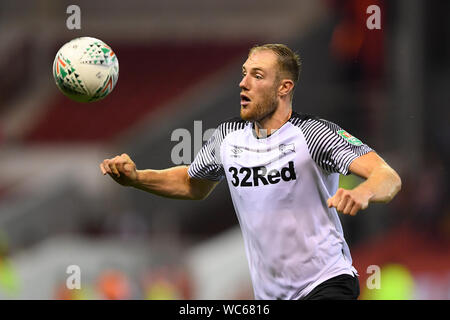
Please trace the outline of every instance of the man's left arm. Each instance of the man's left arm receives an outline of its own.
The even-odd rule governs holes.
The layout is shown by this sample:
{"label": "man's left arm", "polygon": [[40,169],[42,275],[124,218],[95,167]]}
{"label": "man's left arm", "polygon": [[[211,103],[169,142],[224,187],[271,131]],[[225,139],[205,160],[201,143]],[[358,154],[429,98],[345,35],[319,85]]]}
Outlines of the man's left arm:
{"label": "man's left arm", "polygon": [[366,209],[370,202],[378,202],[387,203],[393,199],[396,194],[401,190],[401,180],[398,174],[379,156],[373,151],[368,153],[353,160],[349,167],[350,172],[366,179],[366,180],[352,190],[348,190],[341,188],[338,189],[335,195],[327,200],[328,207],[335,207],[340,212],[344,214],[349,214],[353,216],[360,210]]}

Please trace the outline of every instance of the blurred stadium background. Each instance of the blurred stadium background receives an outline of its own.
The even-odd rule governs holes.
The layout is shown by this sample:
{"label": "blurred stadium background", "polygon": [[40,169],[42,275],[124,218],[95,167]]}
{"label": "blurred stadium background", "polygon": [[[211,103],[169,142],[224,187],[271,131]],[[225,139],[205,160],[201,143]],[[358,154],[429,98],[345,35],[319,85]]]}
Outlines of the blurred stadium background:
{"label": "blurred stadium background", "polygon": [[[101,174],[98,165],[105,158],[125,152],[131,155],[138,167],[160,169],[172,166],[171,151],[180,142],[171,140],[172,131],[186,128],[193,135],[191,160],[198,147],[199,132],[194,133],[194,121],[202,121],[203,132],[227,118],[238,115],[240,70],[250,46],[269,42],[286,43],[300,53],[304,64],[300,84],[295,94],[294,109],[299,112],[314,114],[335,122],[373,147],[401,174],[404,188],[389,205],[374,205],[355,217],[341,216],[346,238],[351,248],[355,266],[360,273],[361,299],[450,299],[450,239],[449,168],[450,34],[449,1],[311,0],[258,1],[242,0],[212,1],[199,0],[129,1],[1,0],[0,5],[0,192],[0,299],[253,299],[241,235],[226,184],[222,182],[207,200],[197,202],[169,200],[120,186]],[[119,58],[120,74],[117,86],[107,99],[93,104],[78,104],[70,101],[59,92],[53,82],[51,68],[54,56],[61,45],[78,36],[92,36],[103,40],[113,48]],[[366,8],[374,3],[381,8],[382,30],[368,30]],[[66,8],[74,3],[81,8],[81,30],[68,30]],[[78,265],[81,270],[81,290],[67,290],[68,265]],[[381,267],[381,289],[368,290],[366,283],[373,265]],[[341,185],[350,188],[360,181],[355,176],[342,177]]]}

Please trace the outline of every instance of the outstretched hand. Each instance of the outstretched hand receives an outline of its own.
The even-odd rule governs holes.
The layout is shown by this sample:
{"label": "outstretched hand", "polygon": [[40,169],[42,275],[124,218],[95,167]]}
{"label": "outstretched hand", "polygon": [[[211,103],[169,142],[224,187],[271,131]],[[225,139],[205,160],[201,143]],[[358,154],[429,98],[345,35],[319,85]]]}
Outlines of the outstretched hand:
{"label": "outstretched hand", "polygon": [[122,155],[109,159],[105,159],[100,165],[100,169],[104,176],[107,174],[118,183],[125,186],[132,186],[136,182],[137,178],[137,172],[135,163],[131,159],[127,154],[123,153]]}
{"label": "outstretched hand", "polygon": [[348,214],[355,216],[358,211],[366,209],[368,207],[369,201],[372,195],[358,188],[352,190],[348,190],[341,188],[339,188],[334,196],[327,200],[327,204],[329,208],[335,207],[339,213]]}

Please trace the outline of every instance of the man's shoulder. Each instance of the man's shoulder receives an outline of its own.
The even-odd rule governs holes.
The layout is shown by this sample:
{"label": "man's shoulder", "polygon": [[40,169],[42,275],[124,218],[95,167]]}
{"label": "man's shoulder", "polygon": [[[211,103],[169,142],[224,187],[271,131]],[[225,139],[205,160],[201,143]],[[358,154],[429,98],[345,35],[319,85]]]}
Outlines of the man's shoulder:
{"label": "man's shoulder", "polygon": [[223,121],[219,123],[218,127],[217,125],[217,130],[220,131],[223,137],[230,133],[235,131],[244,129],[245,127],[249,122],[238,117],[234,117]]}
{"label": "man's shoulder", "polygon": [[292,114],[290,119],[289,120],[293,125],[301,127],[301,126],[306,124],[307,123],[316,122],[320,122],[321,119],[317,116],[309,114],[305,114],[296,112],[297,111],[292,111]]}
{"label": "man's shoulder", "polygon": [[323,128],[333,129],[338,126],[337,125],[330,121],[315,115],[298,113],[294,111],[293,110],[291,118],[289,120],[292,124],[299,127],[303,129],[315,127],[320,128],[318,127]]}
{"label": "man's shoulder", "polygon": [[249,122],[239,117],[232,117],[230,118],[229,118],[220,122],[219,125],[219,126],[229,124],[240,125],[244,125],[244,126]]}

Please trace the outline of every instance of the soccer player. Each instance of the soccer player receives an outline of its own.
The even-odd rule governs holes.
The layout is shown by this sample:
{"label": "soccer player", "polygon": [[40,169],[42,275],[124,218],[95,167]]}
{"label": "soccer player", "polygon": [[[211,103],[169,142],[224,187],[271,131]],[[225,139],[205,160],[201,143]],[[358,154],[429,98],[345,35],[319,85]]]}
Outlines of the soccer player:
{"label": "soccer player", "polygon": [[[100,165],[101,173],[110,175],[118,184],[134,187],[161,196],[180,199],[204,199],[222,179],[226,178],[242,232],[256,299],[357,299],[359,295],[359,282],[337,212],[354,216],[361,210],[366,209],[371,202],[389,202],[401,188],[401,178],[383,159],[368,146],[333,123],[313,116],[299,114],[292,110],[293,91],[299,78],[300,62],[298,55],[283,44],[268,44],[252,48],[242,68],[242,80],[239,85],[241,101],[240,118],[225,121],[219,125],[212,136],[202,148],[190,166],[178,166],[163,170],[138,170],[127,154],[104,160]],[[364,182],[351,190],[338,189],[339,173],[344,175],[352,173],[364,178]]]}

